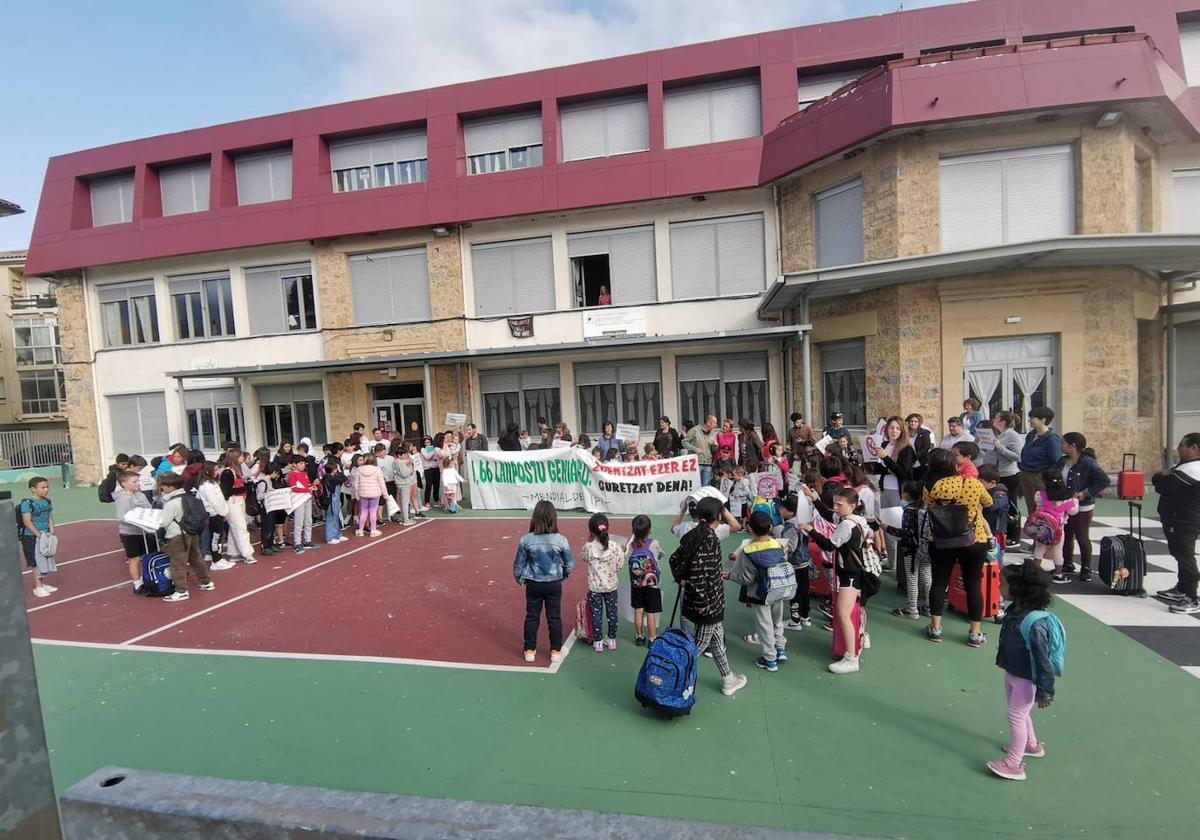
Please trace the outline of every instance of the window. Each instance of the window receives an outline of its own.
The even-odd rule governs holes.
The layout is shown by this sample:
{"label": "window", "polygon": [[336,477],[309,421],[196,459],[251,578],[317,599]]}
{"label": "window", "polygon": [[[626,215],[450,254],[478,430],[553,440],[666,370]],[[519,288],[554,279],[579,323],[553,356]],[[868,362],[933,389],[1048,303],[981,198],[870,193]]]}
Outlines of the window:
{"label": "window", "polygon": [[175,320],[176,338],[182,340],[235,335],[230,279],[227,274],[182,276],[169,278],[169,287]]}
{"label": "window", "polygon": [[217,450],[227,441],[245,441],[242,411],[236,388],[221,388],[219,389],[193,390],[184,392],[184,401],[189,448],[203,450]]}
{"label": "window", "polygon": [[208,161],[159,168],[158,174],[163,216],[170,216],[208,210],[210,191],[210,167]]}
{"label": "window", "polygon": [[850,341],[819,345],[820,363],[823,385],[824,413],[828,415],[837,412],[843,413],[845,425],[861,427],[866,426],[865,359],[865,342],[861,339]]}
{"label": "window", "polygon": [[483,396],[485,433],[494,438],[504,431],[509,423],[515,423],[521,428],[532,431],[536,439],[537,418],[543,417],[552,425],[561,419],[559,368],[551,367],[506,370],[484,370],[479,373],[480,390]]}
{"label": "window", "polygon": [[762,131],[759,79],[754,76],[718,82],[670,88],[664,91],[665,146],[669,148],[703,144],[756,136]]}
{"label": "window", "polygon": [[1175,392],[1175,409],[1177,413],[1200,413],[1200,365],[1195,364],[1195,360],[1200,358],[1200,321],[1191,321],[1176,325],[1175,330],[1176,348],[1173,381]]}
{"label": "window", "polygon": [[855,70],[800,77],[798,87],[798,110],[805,110],[817,101],[822,99],[854,80],[867,71],[863,70]]}
{"label": "window", "polygon": [[425,129],[419,129],[329,142],[329,149],[335,192],[377,188],[422,182],[427,179],[427,141]]}
{"label": "window", "polygon": [[560,113],[563,159],[569,161],[603,157],[649,150],[648,104],[645,93],[630,97],[620,97],[561,106]]}
{"label": "window", "polygon": [[472,261],[476,317],[492,317],[528,312],[552,311],[555,307],[554,275],[551,242],[549,237],[516,241],[472,245]]}
{"label": "window", "polygon": [[1192,232],[1200,232],[1200,169],[1185,169],[1172,172],[1171,231],[1179,233]]}
{"label": "window", "polygon": [[861,178],[856,178],[814,194],[816,237],[816,267],[823,267],[855,264],[863,262],[863,186]]}
{"label": "window", "polygon": [[3,404],[7,402],[7,393],[5,379],[2,377],[0,377],[0,404]]}
{"label": "window", "polygon": [[941,215],[941,242],[943,250],[956,250],[1075,234],[1075,173],[1073,149],[1068,145],[1002,151],[945,158],[940,161]]}
{"label": "window", "polygon": [[41,414],[60,414],[60,404],[65,402],[65,388],[64,375],[61,370],[34,370],[19,373],[22,402],[22,413],[26,415]]}
{"label": "window", "polygon": [[1184,76],[1190,87],[1200,84],[1200,21],[1179,24],[1180,44],[1183,58]]}
{"label": "window", "polygon": [[59,342],[59,331],[56,319],[14,319],[13,324],[17,366],[48,365],[58,365],[62,363]]}
{"label": "window", "polygon": [[1023,36],[1021,41],[1026,43],[1055,40],[1065,38],[1076,38],[1088,35],[1128,33],[1135,31],[1135,27],[1130,25],[1111,27],[1057,32]]}
{"label": "window", "polygon": [[735,420],[750,419],[756,426],[769,421],[767,358],[763,353],[751,353],[725,356],[698,356],[676,357],[676,373],[679,384],[679,401],[680,421],[689,420],[699,425],[709,414],[721,420],[727,417]]}
{"label": "window", "polygon": [[287,385],[268,385],[258,387],[258,398],[262,415],[264,442],[266,446],[277,447],[285,440],[295,442],[306,436],[315,442],[327,440],[324,397],[322,383],[316,382]]}
{"label": "window", "polygon": [[757,293],[765,289],[764,239],[763,214],[758,214],[670,224],[673,299],[704,298]]}
{"label": "window", "polygon": [[159,342],[158,321],[153,283],[149,281],[126,284],[101,286],[98,291],[102,328],[105,347],[131,346]]}
{"label": "window", "polygon": [[997,46],[1002,46],[1007,42],[1003,39],[994,39],[990,40],[927,48],[920,51],[921,55],[931,55],[946,52],[954,52],[970,50],[984,49]]}
{"label": "window", "polygon": [[463,126],[469,176],[513,169],[542,166],[542,122],[540,110],[464,121]]}
{"label": "window", "polygon": [[355,321],[356,325],[416,322],[431,320],[431,307],[426,250],[423,246],[413,249],[354,255],[349,258]]}
{"label": "window", "polygon": [[657,299],[657,274],[655,260],[654,227],[650,226],[570,234],[567,239],[572,268],[576,307],[600,305],[601,295],[606,292],[615,306],[652,302]]}
{"label": "window", "polygon": [[93,227],[129,222],[132,221],[132,210],[134,186],[134,177],[133,172],[119,175],[93,179],[89,183]]}
{"label": "window", "polygon": [[242,155],[235,158],[235,166],[239,205],[245,205],[290,199],[292,194],[292,154],[290,148],[262,153]]}
{"label": "window", "polygon": [[245,283],[251,335],[266,335],[317,329],[317,320],[314,287],[310,263],[246,269]]}
{"label": "window", "polygon": [[119,452],[140,454],[148,460],[153,456],[165,452],[171,442],[167,420],[165,397],[163,392],[112,396],[108,397],[113,444],[113,454]]}
{"label": "window", "polygon": [[661,413],[661,372],[659,359],[649,359],[604,363],[577,364],[574,371],[578,397],[580,431],[594,438],[599,436],[605,421],[619,422],[631,421],[644,429],[656,428],[657,420]]}

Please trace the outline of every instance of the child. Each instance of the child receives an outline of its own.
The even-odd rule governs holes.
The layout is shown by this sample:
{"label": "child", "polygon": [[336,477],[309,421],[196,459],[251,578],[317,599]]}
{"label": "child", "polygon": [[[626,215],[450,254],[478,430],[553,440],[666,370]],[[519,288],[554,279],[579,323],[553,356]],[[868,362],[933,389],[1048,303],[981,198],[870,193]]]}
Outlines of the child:
{"label": "child", "polygon": [[[387,445],[380,443],[373,447],[377,467],[379,468],[385,484],[385,497],[396,498],[397,486],[395,480],[395,458],[389,454]],[[377,518],[380,525],[388,520],[387,513],[386,498],[380,498],[377,513]]]}
{"label": "child", "polygon": [[800,630],[811,626],[809,589],[811,584],[812,562],[806,539],[800,530],[800,525],[805,521],[812,523],[812,506],[805,504],[806,520],[800,518],[800,504],[797,496],[790,494],[780,499],[779,506],[783,523],[774,527],[772,533],[783,545],[795,573],[797,590],[790,604],[789,619],[785,629]]}
{"label": "child", "polygon": [[294,552],[300,554],[306,550],[318,547],[312,540],[313,518],[313,496],[315,489],[308,475],[306,459],[300,454],[292,457],[291,470],[288,475],[288,484],[294,494],[302,494],[307,498],[292,512]]}
{"label": "child", "polygon": [[219,475],[219,486],[226,501],[228,538],[226,548],[226,559],[232,562],[241,561],[248,565],[256,563],[248,529],[248,509],[250,485],[243,473],[245,454],[240,449],[232,448],[226,451],[218,462],[221,468]]}
{"label": "child", "polygon": [[657,638],[657,620],[662,611],[661,584],[661,562],[663,553],[658,541],[650,536],[652,525],[649,516],[638,514],[632,521],[633,538],[625,545],[626,561],[628,565],[631,584],[631,605],[634,611],[635,645],[642,646],[653,643]]}
{"label": "child", "polygon": [[358,456],[354,459],[359,465],[352,470],[351,475],[354,487],[354,494],[358,500],[358,528],[355,532],[356,536],[361,537],[367,533],[367,525],[371,525],[369,537],[377,537],[382,534],[376,526],[376,517],[380,498],[387,492],[382,474],[373,456]]}
{"label": "child", "polygon": [[778,470],[781,480],[778,489],[782,491],[789,485],[789,463],[781,445],[778,441],[768,444],[767,455],[760,467],[760,472],[766,472],[770,469]]}
{"label": "child", "polygon": [[733,446],[723,445],[719,447],[717,460],[712,465],[714,475],[718,475],[735,468],[736,462],[733,453]]}
{"label": "child", "polygon": [[424,476],[423,461],[420,454],[420,448],[413,442],[408,445],[409,457],[414,469],[415,481],[411,490],[411,508],[415,513],[415,518],[425,518],[424,507],[421,500],[424,487]]}
{"label": "child", "polygon": [[638,445],[637,441],[631,441],[627,443],[621,459],[623,463],[636,462],[639,460]]}
{"label": "child", "polygon": [[1030,519],[1051,522],[1053,531],[1052,542],[1045,543],[1035,540],[1032,554],[1048,572],[1051,566],[1054,571],[1052,581],[1056,584],[1063,584],[1070,581],[1063,572],[1063,548],[1064,536],[1063,525],[1066,517],[1077,512],[1079,503],[1064,482],[1061,472],[1051,471],[1042,474],[1043,489],[1036,491],[1035,496],[1037,506]]}
{"label": "child", "polygon": [[607,647],[610,652],[616,650],[618,625],[617,602],[617,591],[619,587],[618,571],[625,563],[625,553],[622,547],[610,541],[608,518],[604,514],[596,513],[588,520],[589,538],[581,554],[581,559],[588,567],[588,601],[593,627],[593,650],[598,653],[603,652],[605,635],[603,619],[607,611]]}
{"label": "child", "polygon": [[670,559],[670,567],[674,578],[681,586],[682,616],[691,623],[697,650],[701,653],[709,651],[722,677],[722,694],[731,696],[747,685],[747,678],[732,671],[727,658],[723,623],[725,600],[721,562],[721,546],[716,526],[723,515],[729,515],[717,498],[705,497],[694,504],[696,525],[684,534],[677,549]]}
{"label": "child", "polygon": [[128,560],[129,573],[135,593],[142,588],[141,558],[143,554],[158,552],[157,537],[138,527],[125,521],[125,515],[136,508],[151,509],[151,502],[139,488],[140,474],[132,470],[125,470],[118,475],[117,484],[112,494],[116,507],[118,534]]}
{"label": "child", "polygon": [[461,477],[455,466],[455,459],[451,457],[444,458],[441,474],[441,480],[446,512],[452,514],[458,513],[458,501],[460,494]]}
{"label": "child", "polygon": [[1045,610],[1050,605],[1049,576],[1034,560],[1026,560],[1023,564],[1006,566],[1000,578],[1000,594],[1013,602],[1003,620],[997,654],[997,665],[1004,670],[1010,737],[1005,758],[987,762],[988,769],[1002,778],[1019,781],[1026,780],[1024,757],[1045,757],[1045,744],[1037,740],[1030,714],[1034,703],[1042,710],[1051,706],[1055,691],[1055,677],[1061,673],[1065,648],[1065,638],[1059,618]]}
{"label": "child", "polygon": [[660,458],[660,456],[652,441],[644,445],[644,455],[642,456],[642,460],[656,460]]}
{"label": "child", "polygon": [[907,601],[905,607],[893,609],[891,614],[916,621],[930,614],[928,602],[932,579],[930,549],[932,534],[928,511],[922,508],[923,488],[919,482],[910,481],[904,483],[901,489],[902,511],[900,528],[886,526],[887,533],[898,539],[898,561],[904,569]]}
{"label": "child", "polygon": [[322,480],[329,503],[325,517],[325,540],[327,544],[338,544],[347,540],[341,533],[342,522],[341,515],[342,489],[349,479],[343,471],[340,457],[329,457],[324,463]]}
{"label": "child", "polygon": [[612,304],[612,298],[607,286],[601,286],[598,298],[598,305],[603,306],[608,306]]}
{"label": "child", "polygon": [[199,588],[204,591],[213,591],[215,587],[200,553],[200,535],[196,533],[185,533],[182,527],[185,511],[184,479],[178,474],[168,470],[158,478],[158,490],[164,502],[162,510],[162,545],[170,560],[170,574],[175,591],[164,598],[164,602],[176,603],[188,600],[187,581],[189,566],[199,579]]}
{"label": "child", "polygon": [[416,521],[413,517],[415,506],[416,468],[413,463],[410,452],[402,449],[398,458],[394,460],[393,472],[395,481],[396,496],[400,509],[401,518],[404,524],[412,524]]}
{"label": "child", "polygon": [[531,516],[529,532],[523,536],[518,544],[513,566],[513,575],[517,584],[525,587],[526,607],[523,654],[525,662],[534,662],[541,614],[544,608],[549,634],[551,663],[558,663],[562,658],[563,631],[561,613],[562,581],[569,576],[574,567],[575,561],[566,538],[558,533],[556,509],[549,500],[541,500],[536,504]]}
{"label": "child", "polygon": [[[718,471],[714,470],[714,476],[713,483],[726,498],[729,498],[734,483],[733,474],[733,470],[730,468]],[[726,508],[730,504],[726,501]]]}
{"label": "child", "polygon": [[958,475],[964,478],[978,478],[979,474],[975,461],[979,456],[980,452],[978,445],[971,441],[961,441],[953,444],[951,450]]}
{"label": "child", "polygon": [[39,564],[38,540],[45,534],[54,534],[53,506],[48,497],[49,491],[49,482],[45,477],[35,476],[29,480],[28,487],[31,492],[31,497],[21,500],[18,508],[21,518],[21,525],[19,537],[27,566],[32,569],[34,582],[33,593],[36,597],[43,598],[57,591],[57,587],[45,583],[45,576],[55,570],[52,558],[45,559]]}
{"label": "child", "polygon": [[1007,489],[1000,481],[1000,476],[998,468],[995,464],[986,463],[978,468],[978,478],[988,492],[992,500],[992,505],[982,510],[983,515],[995,538],[999,541],[1005,541],[1008,527],[1010,501]]}
{"label": "child", "polygon": [[205,462],[201,469],[200,480],[197,486],[196,495],[203,502],[210,519],[201,539],[201,552],[211,556],[210,570],[227,570],[234,567],[234,563],[220,556],[225,529],[225,523],[229,513],[229,507],[218,482],[217,465],[213,462]]}
{"label": "child", "polygon": [[741,522],[749,512],[748,508],[753,498],[754,494],[750,479],[746,476],[746,468],[740,465],[734,469],[734,479],[729,493],[730,505],[730,512]]}
{"label": "child", "polygon": [[1197,596],[1197,567],[1195,546],[1200,533],[1200,433],[1193,432],[1183,436],[1177,448],[1178,464],[1169,471],[1156,473],[1151,480],[1155,490],[1159,495],[1158,510],[1169,550],[1178,563],[1177,583],[1169,589],[1158,591],[1156,596],[1171,603],[1170,611],[1179,614],[1200,614],[1200,600]]}
{"label": "child", "polygon": [[762,653],[755,661],[756,666],[769,672],[777,672],[779,663],[787,662],[785,628],[785,606],[797,593],[795,574],[783,545],[773,537],[771,518],[765,512],[755,511],[748,520],[754,538],[746,541],[731,555],[733,566],[725,577],[743,586],[746,601],[754,615],[757,634]]}

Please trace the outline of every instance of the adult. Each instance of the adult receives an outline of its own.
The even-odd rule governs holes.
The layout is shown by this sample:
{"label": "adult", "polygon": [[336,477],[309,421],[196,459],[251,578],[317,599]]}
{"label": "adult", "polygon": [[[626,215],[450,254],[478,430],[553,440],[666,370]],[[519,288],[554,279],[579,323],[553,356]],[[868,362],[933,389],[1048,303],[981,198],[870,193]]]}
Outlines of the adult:
{"label": "adult", "polygon": [[994,437],[993,449],[982,453],[982,463],[991,463],[996,466],[1000,475],[1000,481],[1008,492],[1010,513],[1008,521],[1007,545],[1016,547],[1019,541],[1021,532],[1021,520],[1018,502],[1020,492],[1018,463],[1024,443],[1024,437],[1015,430],[1016,418],[1009,411],[999,411],[991,418]]}
{"label": "adult", "polygon": [[1042,473],[1061,470],[1064,459],[1061,436],[1051,427],[1056,413],[1047,406],[1039,406],[1032,409],[1028,415],[1031,432],[1026,435],[1018,463],[1019,475],[1019,487],[1026,504],[1028,514],[1032,514],[1037,507],[1036,492],[1043,487]]}
{"label": "adult", "polygon": [[189,450],[181,443],[172,444],[168,453],[158,464],[154,469],[152,475],[157,478],[166,473],[171,472],[182,474],[186,463]]}
{"label": "adult", "polygon": [[739,464],[743,466],[748,474],[757,472],[761,464],[762,456],[763,442],[756,432],[753,422],[747,418],[742,418],[739,422],[740,433],[739,438]]}
{"label": "adult", "polygon": [[374,428],[372,431],[371,439],[362,444],[363,451],[369,453],[374,453],[376,445],[383,444],[386,448],[390,443],[387,433],[382,428]]}
{"label": "adult", "polygon": [[1094,451],[1088,447],[1085,436],[1077,432],[1071,432],[1063,435],[1063,452],[1065,456],[1063,471],[1065,484],[1078,502],[1078,511],[1065,519],[1063,531],[1063,574],[1074,573],[1073,552],[1074,542],[1079,544],[1080,565],[1077,579],[1081,582],[1088,582],[1092,576],[1090,567],[1092,552],[1090,533],[1096,499],[1111,483],[1110,478],[1097,462]]}
{"label": "adult", "polygon": [[653,440],[654,447],[660,457],[665,458],[675,457],[679,455],[682,447],[682,442],[679,432],[671,426],[670,418],[664,415],[658,419],[658,427]]}
{"label": "adult", "polygon": [[1177,562],[1178,573],[1177,582],[1172,588],[1158,592],[1157,596],[1171,603],[1170,612],[1184,614],[1200,614],[1197,586],[1199,579],[1196,557],[1196,543],[1200,535],[1200,433],[1188,433],[1182,438],[1177,448],[1179,463],[1170,471],[1156,473],[1151,480],[1155,490],[1159,494],[1158,511],[1163,527],[1169,550]]}
{"label": "adult", "polygon": [[965,399],[963,403],[963,411],[960,417],[967,432],[973,435],[979,423],[986,419],[981,409],[981,402],[976,398],[972,396]]}
{"label": "adult", "polygon": [[562,440],[570,443],[574,443],[574,438],[566,423],[560,420],[554,427],[552,441]]}
{"label": "adult", "polygon": [[737,434],[734,430],[734,422],[732,418],[725,418],[722,422],[721,430],[716,433],[716,440],[719,452],[728,451],[731,458],[736,464],[738,457],[738,439]]}
{"label": "adult", "polygon": [[463,448],[467,451],[487,451],[489,448],[489,443],[487,437],[480,432],[475,423],[469,423],[465,428],[465,439],[463,442]]}
{"label": "adult", "polygon": [[786,433],[789,451],[794,464],[804,457],[806,443],[815,441],[813,429],[805,423],[803,416],[800,412],[793,412],[789,419],[791,424]]}
{"label": "adult", "polygon": [[[896,415],[887,419],[884,429],[884,445],[879,461],[872,465],[875,472],[881,476],[879,506],[881,510],[901,507],[901,491],[905,483],[914,480],[914,466],[917,458],[915,449],[909,437],[907,425]],[[905,565],[899,562],[899,539],[885,531],[885,542],[888,557],[887,562],[895,565],[898,585],[905,585]]]}
{"label": "adult", "polygon": [[[545,417],[536,418],[538,446],[541,448],[549,448],[552,439],[553,431]],[[531,448],[539,448],[537,447],[530,447]]]}
{"label": "adult", "polygon": [[602,433],[597,443],[601,461],[618,460],[622,457],[625,447],[623,441],[616,436],[614,423],[610,420],[605,420],[602,425]]}
{"label": "adult", "polygon": [[849,430],[844,427],[844,416],[842,412],[834,411],[829,416],[829,424],[824,431],[824,435],[829,437],[834,440],[844,436],[848,437],[850,434]]}
{"label": "adult", "polygon": [[514,423],[509,423],[506,427],[504,432],[498,437],[498,445],[501,451],[520,451],[523,449],[520,438],[520,433],[518,424]]}
{"label": "adult", "polygon": [[905,419],[907,434],[914,451],[915,459],[913,465],[913,479],[918,481],[923,478],[930,450],[934,447],[931,430],[925,427],[923,415],[917,413],[910,413]]}
{"label": "adult", "polygon": [[716,447],[716,438],[714,432],[717,425],[717,418],[711,414],[706,416],[702,424],[694,427],[687,433],[683,440],[683,447],[689,452],[697,456],[700,474],[700,483],[702,487],[706,487],[711,483],[712,475],[712,462],[713,452]]}
{"label": "adult", "polygon": [[952,417],[947,420],[948,433],[938,444],[939,448],[948,451],[957,443],[964,442],[974,442],[974,436],[966,431],[961,417]]}
{"label": "adult", "polygon": [[981,628],[983,608],[982,575],[988,552],[989,532],[981,510],[991,505],[991,497],[978,479],[959,476],[951,452],[939,448],[930,453],[930,460],[924,483],[924,505],[934,515],[933,508],[943,508],[950,514],[953,508],[965,508],[967,530],[962,534],[935,534],[935,540],[930,549],[932,572],[932,585],[929,596],[931,619],[925,633],[932,642],[942,642],[942,618],[948,587],[954,566],[958,564],[966,594],[969,625],[968,646],[979,648],[988,641]]}
{"label": "adult", "polygon": [[761,450],[761,457],[764,462],[770,457],[770,448],[772,444],[779,443],[779,437],[773,425],[769,422],[762,423],[762,431],[761,436],[763,443]]}

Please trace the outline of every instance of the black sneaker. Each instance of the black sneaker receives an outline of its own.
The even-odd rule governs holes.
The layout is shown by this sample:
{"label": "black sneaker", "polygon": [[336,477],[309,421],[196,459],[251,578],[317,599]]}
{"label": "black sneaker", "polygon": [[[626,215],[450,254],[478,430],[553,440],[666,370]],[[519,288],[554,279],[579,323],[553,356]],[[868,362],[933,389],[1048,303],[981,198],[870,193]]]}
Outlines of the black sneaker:
{"label": "black sneaker", "polygon": [[1183,602],[1189,598],[1175,586],[1169,589],[1158,591],[1156,596],[1161,599],[1173,602]]}
{"label": "black sneaker", "polygon": [[1170,613],[1181,614],[1200,614],[1200,600],[1193,598],[1192,598],[1172,604],[1169,609]]}
{"label": "black sneaker", "polygon": [[635,646],[646,646],[646,640],[644,636],[635,636]]}
{"label": "black sneaker", "polygon": [[1077,579],[1080,582],[1090,582],[1093,578],[1093,574],[1089,568],[1080,569]]}
{"label": "black sneaker", "polygon": [[1059,573],[1055,573],[1052,577],[1052,583],[1057,584],[1065,584],[1070,582],[1069,578],[1065,574]]}
{"label": "black sneaker", "polygon": [[832,619],[833,615],[833,610],[830,606],[823,602],[818,605],[818,609],[822,614],[828,618]]}

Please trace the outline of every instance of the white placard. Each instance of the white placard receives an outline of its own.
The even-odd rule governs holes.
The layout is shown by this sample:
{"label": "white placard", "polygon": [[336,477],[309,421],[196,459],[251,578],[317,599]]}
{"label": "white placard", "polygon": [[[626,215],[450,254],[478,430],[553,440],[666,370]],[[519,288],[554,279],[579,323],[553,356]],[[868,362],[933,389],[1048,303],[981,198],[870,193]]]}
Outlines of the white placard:
{"label": "white placard", "polygon": [[565,439],[553,439],[551,447],[553,449],[567,449],[572,447],[572,442]]}
{"label": "white placard", "polygon": [[877,434],[863,436],[863,453],[864,461],[869,462],[879,462],[884,454],[885,441],[882,436]]}
{"label": "white placard", "polygon": [[451,413],[447,412],[445,419],[446,426],[464,426],[467,421],[467,414]]}
{"label": "white placard", "polygon": [[162,511],[159,509],[138,507],[128,511],[123,518],[126,523],[134,525],[148,533],[156,533],[162,526]]}
{"label": "white placard", "polygon": [[637,442],[640,438],[640,429],[637,425],[621,424],[617,424],[615,428],[615,433],[617,438],[626,443],[633,442]]}
{"label": "white placard", "polygon": [[150,473],[140,473],[138,483],[139,490],[145,493],[153,492],[156,488],[156,480]]}
{"label": "white placard", "polygon": [[269,490],[264,499],[264,507],[266,511],[271,512],[283,510],[290,514],[300,507],[305,501],[311,498],[311,494],[296,493],[290,487]]}
{"label": "white placard", "polygon": [[826,455],[826,447],[830,444],[834,442],[833,438],[826,434],[821,439],[816,442],[816,450],[822,455]]}
{"label": "white placard", "polygon": [[583,334],[585,339],[598,339],[646,334],[646,316],[644,308],[621,308],[619,309],[594,309],[585,311],[582,316],[583,322]]}
{"label": "white placard", "polygon": [[880,509],[880,521],[883,525],[894,528],[901,528],[904,508],[898,507],[888,507]]}
{"label": "white placard", "polygon": [[989,428],[977,427],[975,433],[975,439],[982,453],[993,450],[996,438],[994,429]]}

